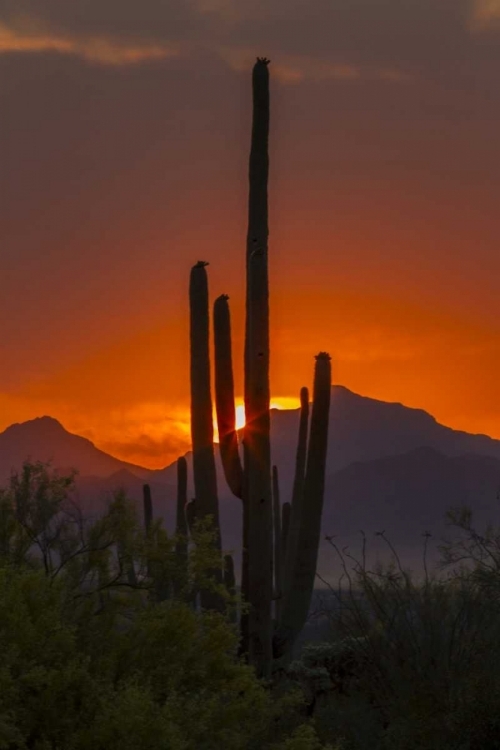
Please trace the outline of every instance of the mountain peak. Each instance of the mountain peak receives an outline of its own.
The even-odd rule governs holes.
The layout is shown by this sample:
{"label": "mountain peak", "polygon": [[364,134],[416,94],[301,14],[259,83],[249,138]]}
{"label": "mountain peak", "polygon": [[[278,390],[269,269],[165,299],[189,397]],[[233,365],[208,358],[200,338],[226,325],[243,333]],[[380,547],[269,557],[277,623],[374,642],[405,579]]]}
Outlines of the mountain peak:
{"label": "mountain peak", "polygon": [[45,415],[20,423],[15,423],[9,426],[4,432],[5,433],[22,431],[26,433],[42,433],[46,434],[47,432],[56,433],[63,433],[67,432],[62,424],[56,419],[50,416]]}
{"label": "mountain peak", "polygon": [[119,460],[100,450],[88,439],[68,431],[56,418],[45,415],[20,423],[13,424],[0,434],[0,485],[12,470],[19,470],[24,461],[49,461],[59,468],[77,468],[82,475],[99,476],[108,476],[122,469],[126,469],[134,474],[148,476],[148,470]]}

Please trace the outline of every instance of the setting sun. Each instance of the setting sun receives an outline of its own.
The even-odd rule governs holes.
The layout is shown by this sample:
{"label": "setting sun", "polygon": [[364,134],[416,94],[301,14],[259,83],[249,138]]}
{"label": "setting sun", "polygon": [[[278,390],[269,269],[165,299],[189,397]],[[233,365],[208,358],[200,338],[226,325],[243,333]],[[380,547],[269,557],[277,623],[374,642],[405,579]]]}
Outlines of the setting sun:
{"label": "setting sun", "polygon": [[236,428],[239,429],[243,428],[245,424],[245,410],[244,403],[240,405],[236,406]]}
{"label": "setting sun", "polygon": [[[300,397],[277,397],[272,399],[270,406],[271,409],[295,409],[300,407]],[[245,408],[242,400],[237,402],[236,407],[236,428],[239,430],[245,426]],[[214,441],[219,443],[217,421],[215,413],[214,414],[213,422],[214,426]]]}

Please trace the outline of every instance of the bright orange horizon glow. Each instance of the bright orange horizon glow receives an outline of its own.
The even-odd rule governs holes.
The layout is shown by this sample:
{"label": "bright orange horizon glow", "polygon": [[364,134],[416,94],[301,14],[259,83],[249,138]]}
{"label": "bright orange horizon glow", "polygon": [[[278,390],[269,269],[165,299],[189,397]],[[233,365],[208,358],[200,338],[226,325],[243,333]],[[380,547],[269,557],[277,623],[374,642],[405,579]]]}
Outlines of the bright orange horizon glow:
{"label": "bright orange horizon glow", "polygon": [[[266,9],[268,50],[259,50],[261,5],[233,14],[235,3],[207,3],[218,8],[208,13],[189,2],[177,25],[165,24],[165,4],[151,3],[151,15],[137,10],[116,13],[110,0],[102,0],[83,14],[67,14],[64,3],[31,3],[37,10],[19,17],[0,12],[0,72],[7,137],[0,139],[4,168],[0,172],[0,221],[5,283],[0,305],[0,429],[46,414],[58,419],[68,431],[89,438],[98,448],[122,460],[161,469],[191,449],[189,405],[189,272],[199,258],[208,262],[210,306],[221,293],[229,295],[238,428],[244,425],[245,258],[248,215],[248,165],[252,112],[250,72],[255,53],[272,56],[269,197],[270,376],[273,408],[298,408],[300,387],[312,387],[315,354],[327,350],[332,358],[332,382],[367,397],[425,410],[443,425],[500,439],[500,307],[497,282],[500,273],[498,197],[500,184],[499,95],[500,47],[491,40],[500,30],[499,0],[470,0],[467,14],[461,4],[387,2],[325,3],[320,15],[313,4],[273,0]],[[457,66],[455,50],[460,48],[463,65]]]}
{"label": "bright orange horizon glow", "polygon": [[[300,404],[300,399],[296,397],[290,397],[283,396],[279,397],[271,398],[270,407],[272,409],[287,409],[289,410],[299,408]],[[236,429],[239,430],[245,426],[245,409],[243,399],[236,399]],[[215,414],[214,415],[213,421],[214,429],[214,442],[218,443],[219,441],[217,421]]]}

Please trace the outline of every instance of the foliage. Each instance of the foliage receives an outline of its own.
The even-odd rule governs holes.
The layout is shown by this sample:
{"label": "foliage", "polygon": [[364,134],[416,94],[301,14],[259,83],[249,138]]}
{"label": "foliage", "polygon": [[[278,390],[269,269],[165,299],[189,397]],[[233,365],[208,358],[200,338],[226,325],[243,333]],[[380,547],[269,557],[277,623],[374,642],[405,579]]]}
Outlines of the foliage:
{"label": "foliage", "polygon": [[291,737],[276,745],[271,746],[271,750],[342,750],[342,746],[338,744],[335,745],[335,749],[332,745],[323,745],[319,739],[315,730],[311,724],[302,724],[292,733]]}
{"label": "foliage", "polygon": [[[198,611],[180,595],[159,601],[147,573],[148,563],[169,577],[175,569],[175,538],[166,534],[159,522],[146,535],[137,523],[134,507],[122,492],[117,494],[106,513],[99,519],[84,520],[71,497],[74,476],[61,476],[48,465],[27,463],[0,494],[2,547],[0,570],[0,750],[107,750],[118,745],[126,750],[258,750],[321,750],[312,728],[300,729],[302,695],[298,690],[278,694],[256,678],[254,670],[237,659],[238,633],[226,614]],[[202,585],[210,585],[210,572],[217,554],[209,519],[197,525],[189,570],[190,592]]]}
{"label": "foliage", "polygon": [[[343,737],[347,748],[373,750],[476,750],[491,750],[500,746],[500,691],[497,678],[500,665],[500,619],[499,596],[491,596],[491,587],[498,578],[498,568],[489,571],[489,580],[485,582],[486,566],[478,566],[474,572],[455,574],[446,578],[426,575],[425,580],[417,586],[409,572],[404,570],[392,545],[386,540],[393,554],[393,564],[371,570],[351,557],[355,564],[353,574],[347,568],[345,555],[329,540],[341,557],[348,582],[347,592],[336,594],[342,606],[331,613],[332,643],[305,647],[300,662],[291,666],[290,675],[305,687],[320,738]],[[476,544],[478,537],[469,530],[469,544]]]}

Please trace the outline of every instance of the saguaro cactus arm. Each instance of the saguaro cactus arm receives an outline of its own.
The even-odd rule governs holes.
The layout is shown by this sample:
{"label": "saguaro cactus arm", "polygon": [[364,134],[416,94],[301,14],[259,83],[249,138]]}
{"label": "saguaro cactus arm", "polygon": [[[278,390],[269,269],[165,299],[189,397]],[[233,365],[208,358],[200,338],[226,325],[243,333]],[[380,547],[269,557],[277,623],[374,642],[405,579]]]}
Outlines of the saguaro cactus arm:
{"label": "saguaro cactus arm", "polygon": [[225,477],[229,487],[234,495],[239,498],[243,498],[243,470],[239,453],[234,394],[234,384],[231,345],[231,334],[230,313],[227,295],[222,295],[215,300],[213,317],[214,323],[215,373],[215,388],[217,420],[219,436],[220,453]]}

